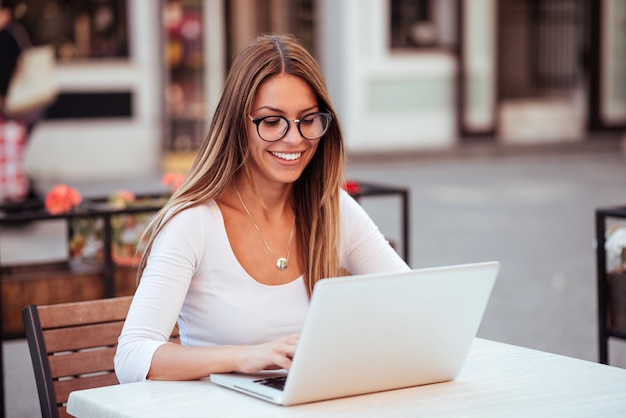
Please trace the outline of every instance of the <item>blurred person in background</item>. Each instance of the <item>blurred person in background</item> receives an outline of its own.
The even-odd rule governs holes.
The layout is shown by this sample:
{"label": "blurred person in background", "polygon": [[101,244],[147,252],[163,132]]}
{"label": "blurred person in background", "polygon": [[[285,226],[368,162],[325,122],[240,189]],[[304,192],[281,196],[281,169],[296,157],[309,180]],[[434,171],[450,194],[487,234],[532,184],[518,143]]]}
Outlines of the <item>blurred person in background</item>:
{"label": "blurred person in background", "polygon": [[[24,27],[14,18],[17,4],[14,0],[0,0],[0,124],[13,120],[25,126],[24,140],[22,145],[25,147],[29,135],[37,122],[43,116],[43,111],[38,111],[22,116],[16,120],[4,112],[4,103],[19,61],[20,56],[23,50],[32,46],[29,35]],[[19,209],[19,205],[28,201],[31,205],[43,202],[37,194],[31,180],[28,179],[26,189],[21,198],[9,199],[13,209]],[[20,157],[19,165],[23,164]],[[5,172],[0,166],[0,171]],[[0,128],[0,133],[4,132]],[[4,160],[0,164],[4,164]]]}
{"label": "blurred person in background", "polygon": [[19,57],[21,52],[21,48],[14,31],[18,28],[13,16],[15,6],[13,0],[0,0],[0,99],[3,107],[5,97],[6,97],[11,79],[15,71]]}

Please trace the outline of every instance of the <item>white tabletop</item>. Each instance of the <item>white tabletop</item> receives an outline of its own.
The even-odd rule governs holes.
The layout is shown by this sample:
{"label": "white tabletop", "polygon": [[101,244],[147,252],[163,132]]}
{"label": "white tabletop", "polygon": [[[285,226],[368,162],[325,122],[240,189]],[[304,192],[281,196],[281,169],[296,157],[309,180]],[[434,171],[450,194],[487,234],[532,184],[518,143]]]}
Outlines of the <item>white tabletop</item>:
{"label": "white tabletop", "polygon": [[70,396],[67,411],[77,417],[190,417],[213,416],[244,417],[286,417],[355,416],[362,417],[403,416],[456,417],[460,416],[589,417],[626,417],[626,370],[618,368],[476,338],[461,374],[455,381],[288,407],[277,406],[213,384],[208,381],[174,382],[149,381],[73,392]]}

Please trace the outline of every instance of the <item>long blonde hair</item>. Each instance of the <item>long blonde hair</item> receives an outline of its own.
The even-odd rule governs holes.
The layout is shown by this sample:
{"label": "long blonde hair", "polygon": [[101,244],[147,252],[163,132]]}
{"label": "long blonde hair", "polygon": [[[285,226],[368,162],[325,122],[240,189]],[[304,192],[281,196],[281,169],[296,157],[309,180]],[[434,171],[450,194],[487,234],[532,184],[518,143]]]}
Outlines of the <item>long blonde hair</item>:
{"label": "long blonde hair", "polygon": [[184,182],[152,220],[144,233],[145,250],[139,266],[138,277],[143,273],[155,238],[170,218],[186,209],[217,198],[230,186],[241,169],[252,182],[248,168],[248,115],[258,88],[267,78],[280,73],[287,73],[299,77],[308,83],[316,95],[320,110],[332,113],[335,117],[319,145],[315,154],[299,178],[294,184],[294,201],[297,224],[297,239],[307,288],[310,294],[315,283],[322,278],[341,275],[339,255],[340,230],[339,215],[339,192],[345,177],[345,159],[342,133],[328,94],[320,68],[314,59],[294,37],[289,35],[262,35],[250,43],[233,62],[207,135]]}

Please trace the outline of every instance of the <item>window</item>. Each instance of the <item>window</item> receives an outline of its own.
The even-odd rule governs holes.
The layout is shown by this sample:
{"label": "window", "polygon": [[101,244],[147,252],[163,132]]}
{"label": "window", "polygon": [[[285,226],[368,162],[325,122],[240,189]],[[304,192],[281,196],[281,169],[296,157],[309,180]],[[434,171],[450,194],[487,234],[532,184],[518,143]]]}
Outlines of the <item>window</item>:
{"label": "window", "polygon": [[455,48],[457,44],[457,0],[390,0],[390,6],[391,48],[395,50],[423,48]]}
{"label": "window", "polygon": [[123,58],[128,57],[127,0],[25,0],[18,1],[15,11],[17,20],[23,24],[29,34],[34,45],[51,44],[55,46],[56,53],[58,58],[65,61],[80,59]]}
{"label": "window", "polygon": [[165,143],[164,147],[167,151],[190,152],[198,149],[206,133],[207,122],[206,95],[206,84],[205,53],[203,43],[205,22],[203,22],[204,0],[166,0],[162,5],[162,25],[165,41],[164,57],[165,73],[165,109],[167,120],[165,128]]}

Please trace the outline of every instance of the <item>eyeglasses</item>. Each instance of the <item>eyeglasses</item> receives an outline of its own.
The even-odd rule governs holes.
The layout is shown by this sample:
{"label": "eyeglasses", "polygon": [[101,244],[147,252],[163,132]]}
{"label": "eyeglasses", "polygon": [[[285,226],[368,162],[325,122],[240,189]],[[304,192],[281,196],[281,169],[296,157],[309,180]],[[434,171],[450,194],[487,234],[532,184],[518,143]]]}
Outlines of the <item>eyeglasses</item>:
{"label": "eyeglasses", "polygon": [[261,139],[267,142],[274,142],[283,138],[287,133],[290,127],[291,123],[297,123],[299,133],[306,139],[311,140],[320,139],[327,131],[333,118],[333,114],[322,112],[316,112],[304,116],[299,119],[289,120],[282,116],[268,116],[256,118],[249,116],[251,120],[257,127],[257,132]]}

